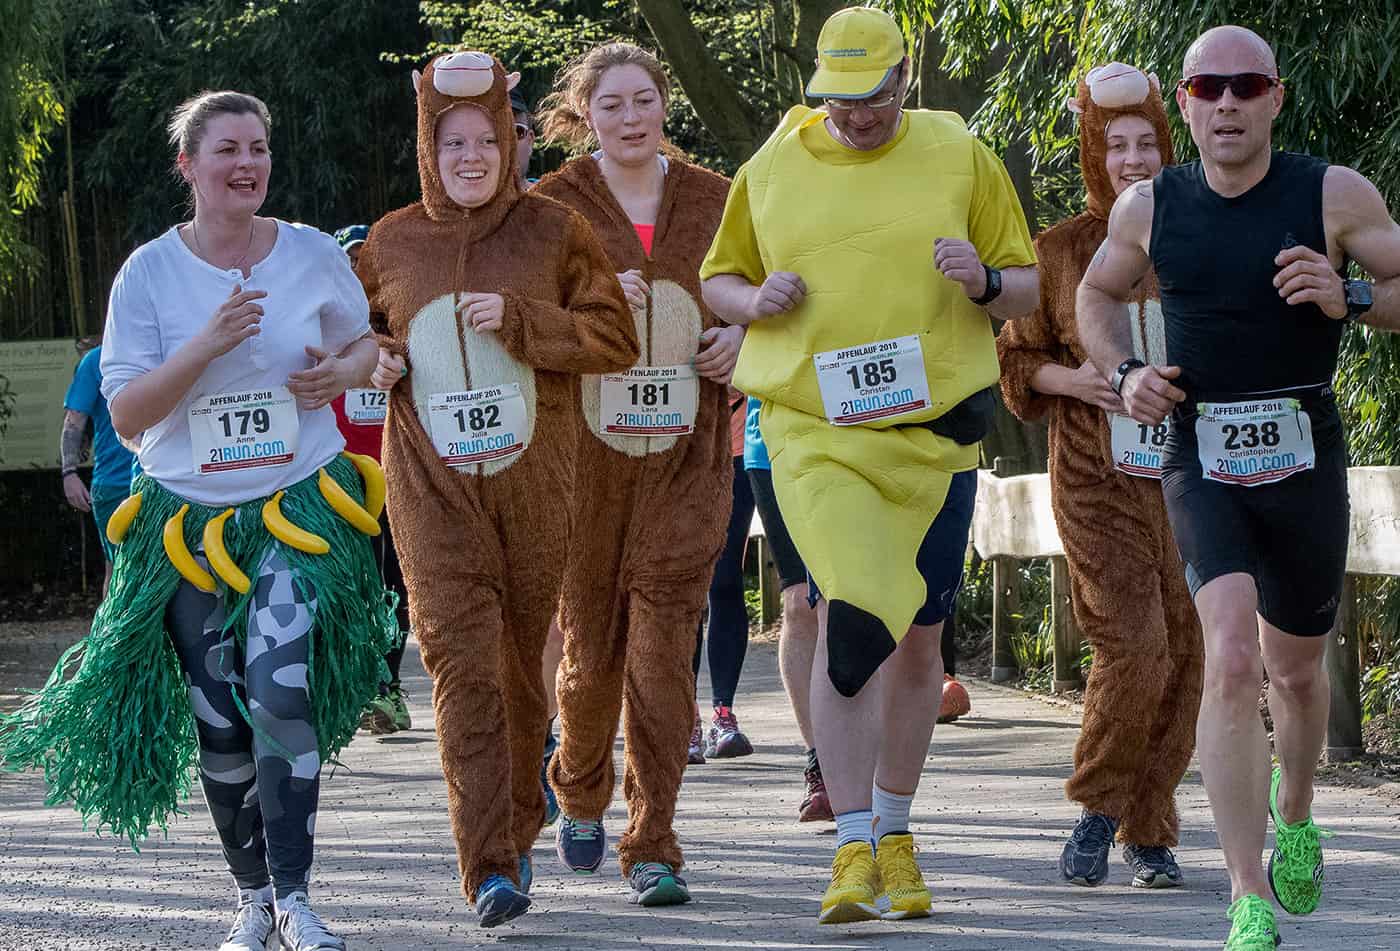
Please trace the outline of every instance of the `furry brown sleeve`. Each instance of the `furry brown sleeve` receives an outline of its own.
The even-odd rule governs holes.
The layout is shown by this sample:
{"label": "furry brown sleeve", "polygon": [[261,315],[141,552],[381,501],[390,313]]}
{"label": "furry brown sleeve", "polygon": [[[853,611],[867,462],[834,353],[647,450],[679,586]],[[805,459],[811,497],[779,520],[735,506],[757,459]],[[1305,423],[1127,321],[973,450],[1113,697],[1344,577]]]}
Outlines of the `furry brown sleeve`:
{"label": "furry brown sleeve", "polygon": [[570,212],[560,252],[559,277],[563,306],[514,293],[505,293],[506,310],[499,340],[510,353],[530,366],[565,373],[609,373],[633,367],[640,353],[635,324],[612,266],[583,217]]}
{"label": "furry brown sleeve", "polygon": [[1006,405],[1019,419],[1030,421],[1044,417],[1053,405],[1055,397],[1039,393],[1032,388],[1031,379],[1039,368],[1048,363],[1064,363],[1064,349],[1055,333],[1054,309],[1058,291],[1056,269],[1042,255],[1041,241],[1037,241],[1037,256],[1042,262],[1040,270],[1040,303],[1033,315],[1006,323],[998,333],[996,343],[1001,369],[1001,387]]}
{"label": "furry brown sleeve", "polygon": [[[355,267],[355,272],[363,287],[369,303],[370,315],[370,324],[377,342],[380,347],[407,360],[407,347],[390,334],[385,310],[378,298],[379,290],[379,280],[377,260],[374,252],[375,246],[368,239],[361,246],[360,254]],[[373,238],[373,230],[369,236]]]}

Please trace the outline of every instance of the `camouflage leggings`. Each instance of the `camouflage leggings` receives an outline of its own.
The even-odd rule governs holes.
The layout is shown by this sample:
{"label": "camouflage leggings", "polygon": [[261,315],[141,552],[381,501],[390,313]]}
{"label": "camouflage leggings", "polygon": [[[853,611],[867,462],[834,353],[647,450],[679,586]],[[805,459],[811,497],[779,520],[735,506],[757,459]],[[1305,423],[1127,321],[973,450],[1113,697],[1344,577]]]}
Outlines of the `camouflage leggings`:
{"label": "camouflage leggings", "polygon": [[[278,897],[306,888],[312,859],[314,828],[319,793],[320,759],[310,713],[306,674],[309,642],[316,606],[314,591],[303,578],[309,601],[293,582],[293,572],[273,549],[258,568],[249,614],[246,657],[223,628],[226,616],[223,600],[183,581],[168,608],[167,623],[188,684],[201,750],[201,782],[230,870],[239,888],[254,889],[273,883]],[[233,701],[234,690],[244,702],[257,729],[250,726]],[[290,761],[274,744],[293,755]]]}

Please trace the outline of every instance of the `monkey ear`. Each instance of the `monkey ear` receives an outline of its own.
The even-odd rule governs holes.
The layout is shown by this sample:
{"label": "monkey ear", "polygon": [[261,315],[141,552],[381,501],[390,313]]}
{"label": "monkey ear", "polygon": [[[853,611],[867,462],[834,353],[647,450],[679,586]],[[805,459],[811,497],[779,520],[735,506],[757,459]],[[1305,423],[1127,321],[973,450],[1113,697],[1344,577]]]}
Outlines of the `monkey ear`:
{"label": "monkey ear", "polygon": [[1155,72],[1153,72],[1148,74],[1149,83],[1154,91],[1160,95],[1162,87],[1159,78]]}
{"label": "monkey ear", "polygon": [[1071,96],[1065,100],[1065,108],[1072,113],[1078,115],[1082,115],[1084,110],[1077,97]]}
{"label": "monkey ear", "polygon": [[413,88],[416,96],[421,95],[421,88],[422,74],[419,70],[415,69],[411,71],[411,79]]}
{"label": "monkey ear", "polygon": [[505,81],[506,90],[508,93],[516,87],[521,78],[521,73],[517,71],[506,74]]}

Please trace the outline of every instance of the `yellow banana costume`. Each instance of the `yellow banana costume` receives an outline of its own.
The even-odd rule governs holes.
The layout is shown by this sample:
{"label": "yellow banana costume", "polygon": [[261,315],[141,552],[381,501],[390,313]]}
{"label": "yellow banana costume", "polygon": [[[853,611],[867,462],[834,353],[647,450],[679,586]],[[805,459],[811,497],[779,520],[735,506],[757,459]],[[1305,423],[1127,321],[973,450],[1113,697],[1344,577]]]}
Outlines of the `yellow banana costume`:
{"label": "yellow banana costume", "polygon": [[[199,754],[189,696],[165,626],[165,608],[183,579],[210,593],[227,584],[226,610],[236,642],[244,644],[251,585],[241,566],[256,567],[274,544],[294,571],[316,590],[316,647],[310,664],[312,719],[322,760],[331,758],[354,734],[363,705],[387,676],[383,655],[400,637],[394,615],[394,597],[385,593],[365,535],[383,501],[383,480],[373,460],[346,456],[272,496],[218,509],[186,501],[144,475],[134,480],[134,493],[109,522],[109,539],[119,543],[109,593],[97,611],[90,633],[62,657],[47,684],[12,714],[0,716],[0,769],[44,769],[52,804],[70,800],[84,817],[137,844],[155,824],[162,828],[189,789]],[[192,551],[201,540],[211,575]]]}
{"label": "yellow banana costume", "polygon": [[[999,268],[1034,264],[1031,240],[1007,173],[995,156],[969,133],[960,117],[948,112],[906,111],[894,139],[878,149],[860,153],[837,144],[823,126],[824,112],[796,106],[733,181],[721,228],[701,269],[702,279],[731,272],[758,286],[772,272],[792,271],[804,278],[808,295],[792,312],[750,324],[734,376],[734,386],[764,401],[759,422],[772,464],[775,490],[797,548],[829,606],[829,673],[838,691],[853,697],[905,634],[927,593],[914,558],[947,494],[952,474],[976,467],[978,450],[916,425],[936,420],[967,398],[996,383],[999,375],[989,317],[933,266],[933,241],[939,237],[970,240],[985,262]],[[930,405],[897,418],[836,427],[826,418],[813,355],[906,336],[919,337]]]}

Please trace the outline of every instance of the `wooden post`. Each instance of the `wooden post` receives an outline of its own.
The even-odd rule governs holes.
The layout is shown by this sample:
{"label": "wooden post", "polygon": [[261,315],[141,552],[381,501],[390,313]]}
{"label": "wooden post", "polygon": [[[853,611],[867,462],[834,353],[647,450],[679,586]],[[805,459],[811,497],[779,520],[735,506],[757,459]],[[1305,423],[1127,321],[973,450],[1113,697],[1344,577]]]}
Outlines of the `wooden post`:
{"label": "wooden post", "polygon": [[[1020,629],[1020,623],[1016,616],[1020,614],[1021,602],[1021,581],[1016,558],[999,556],[991,559],[994,591],[993,598],[993,654],[991,678],[994,683],[1002,683],[1014,680],[1018,673],[1018,667],[1012,647],[1012,638]],[[993,475],[1000,478],[1010,475],[1011,460],[999,456],[994,462]]]}
{"label": "wooden post", "polygon": [[1360,637],[1357,632],[1357,577],[1348,573],[1343,587],[1336,624],[1327,641],[1326,662],[1330,683],[1330,711],[1326,755],[1329,762],[1345,762],[1359,758],[1365,752],[1362,726]]}
{"label": "wooden post", "polygon": [[1071,602],[1068,566],[1065,556],[1052,556],[1051,561],[1051,616],[1053,635],[1053,691],[1058,693],[1080,688],[1082,684],[1082,673],[1080,667],[1080,658],[1082,646],[1082,634],[1076,623]]}
{"label": "wooden post", "polygon": [[773,557],[765,536],[757,536],[754,540],[757,546],[758,570],[760,597],[760,620],[763,625],[768,625],[777,621],[781,615],[781,583]]}

